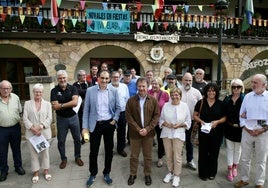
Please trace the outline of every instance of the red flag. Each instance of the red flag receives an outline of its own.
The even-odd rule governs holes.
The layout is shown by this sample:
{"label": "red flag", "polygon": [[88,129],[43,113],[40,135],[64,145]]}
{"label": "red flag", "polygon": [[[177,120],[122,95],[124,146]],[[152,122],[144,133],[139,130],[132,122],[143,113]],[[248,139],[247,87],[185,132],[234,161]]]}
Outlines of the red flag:
{"label": "red flag", "polygon": [[41,0],[42,6],[44,6],[46,0]]}
{"label": "red flag", "polygon": [[164,7],[164,0],[155,0],[156,9],[155,14],[155,19],[158,20],[161,15],[162,12]]}
{"label": "red flag", "polygon": [[58,9],[56,0],[51,0],[51,23],[53,27],[57,25],[55,24],[57,24],[59,19],[58,14]]}

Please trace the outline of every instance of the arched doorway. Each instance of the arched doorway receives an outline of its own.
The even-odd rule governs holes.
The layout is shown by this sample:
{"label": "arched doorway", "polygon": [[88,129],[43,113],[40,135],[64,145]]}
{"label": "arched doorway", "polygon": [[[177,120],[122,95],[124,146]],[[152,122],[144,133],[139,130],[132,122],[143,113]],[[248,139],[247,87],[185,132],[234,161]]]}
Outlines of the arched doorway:
{"label": "arched doorway", "polygon": [[39,58],[36,57],[33,53],[29,51],[24,48],[14,45],[6,44],[0,44],[0,80],[7,80],[11,82],[13,87],[13,92],[17,94],[20,98],[22,100],[26,100],[30,99],[29,88],[28,84],[26,83],[25,82],[25,77],[30,76],[47,76],[48,74],[46,69],[44,65]]}
{"label": "arched doorway", "polygon": [[95,48],[82,57],[78,64],[76,68],[75,73],[79,70],[82,69],[87,71],[87,73],[91,73],[88,71],[90,70],[90,66],[94,65],[98,65],[100,67],[101,63],[107,63],[110,71],[119,69],[117,68],[121,68],[124,70],[132,68],[136,69],[137,74],[141,74],[142,73],[142,69],[139,62],[138,62],[136,58],[132,53],[125,49],[117,46],[107,45],[106,46],[102,46]]}

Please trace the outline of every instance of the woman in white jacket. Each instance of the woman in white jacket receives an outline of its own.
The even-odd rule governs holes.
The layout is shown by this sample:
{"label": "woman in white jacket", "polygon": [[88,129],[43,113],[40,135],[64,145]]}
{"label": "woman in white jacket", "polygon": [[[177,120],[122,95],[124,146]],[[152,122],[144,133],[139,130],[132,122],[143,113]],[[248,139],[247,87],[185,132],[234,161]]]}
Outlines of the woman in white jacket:
{"label": "woman in white jacket", "polygon": [[181,97],[182,93],[179,88],[175,88],[170,91],[170,95],[171,101],[166,103],[163,107],[160,118],[159,123],[160,128],[162,128],[161,136],[160,136],[163,140],[167,161],[167,165],[169,172],[164,178],[163,180],[166,184],[173,179],[172,186],[177,187],[179,186],[180,178],[182,163],[182,158],[181,154],[183,146],[185,139],[185,130],[190,128],[191,124],[191,118],[189,109],[187,104],[181,101]]}
{"label": "woman in white jacket", "polygon": [[[24,107],[23,120],[26,130],[25,134],[30,152],[31,158],[31,169],[33,172],[32,183],[38,183],[39,179],[39,175],[40,165],[44,170],[44,176],[45,180],[50,181],[52,177],[49,173],[50,162],[49,153],[49,147],[39,153],[37,153],[32,144],[30,143],[29,138],[33,137],[34,135],[38,136],[43,135],[47,139],[51,139],[51,128],[50,128],[52,120],[52,110],[50,102],[46,101],[42,98],[43,88],[43,84],[35,84],[33,87],[33,93],[34,97],[30,100],[25,102]],[[42,159],[41,166],[39,160],[39,154],[41,155]]]}

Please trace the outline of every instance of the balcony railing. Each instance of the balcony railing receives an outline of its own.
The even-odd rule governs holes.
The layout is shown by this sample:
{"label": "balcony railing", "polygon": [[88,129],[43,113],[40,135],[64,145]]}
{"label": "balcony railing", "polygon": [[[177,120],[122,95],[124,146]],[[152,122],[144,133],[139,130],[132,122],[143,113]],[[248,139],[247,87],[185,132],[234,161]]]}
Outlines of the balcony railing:
{"label": "balcony railing", "polygon": [[[84,10],[79,10],[78,8],[72,9],[68,9],[58,8],[60,19],[55,27],[51,26],[50,15],[50,8],[32,7],[23,7],[1,6],[0,9],[0,32],[13,32],[52,33],[69,33],[73,34],[80,33],[86,33],[87,21]],[[141,32],[149,34],[177,34],[181,36],[213,37],[217,36],[219,29],[219,19],[217,16],[205,15],[194,15],[175,12],[177,13],[162,13],[159,20],[155,21],[152,12],[138,12],[134,9],[131,13],[130,34],[133,34],[137,32]],[[241,33],[242,18],[226,17],[224,18],[223,37],[227,38],[242,39],[253,39],[268,41],[268,20],[258,19],[253,19],[253,23],[247,31]],[[72,22],[74,18],[78,20],[75,27]],[[21,21],[21,15],[25,15],[23,25]],[[42,17],[42,21],[39,25],[38,16]],[[153,27],[148,23],[153,23]]]}

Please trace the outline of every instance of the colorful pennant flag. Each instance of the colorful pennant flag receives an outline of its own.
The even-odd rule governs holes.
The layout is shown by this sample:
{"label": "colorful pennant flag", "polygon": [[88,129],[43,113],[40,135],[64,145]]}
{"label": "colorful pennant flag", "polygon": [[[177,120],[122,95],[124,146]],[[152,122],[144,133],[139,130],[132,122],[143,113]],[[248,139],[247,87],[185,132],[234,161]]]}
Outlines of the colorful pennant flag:
{"label": "colorful pennant flag", "polygon": [[41,0],[42,7],[43,5],[44,7],[45,1],[46,0]]}
{"label": "colorful pennant flag", "polygon": [[20,15],[20,19],[22,24],[23,24],[25,19],[25,15]]}
{"label": "colorful pennant flag", "polygon": [[122,5],[121,3],[122,11],[125,11],[126,7],[126,4],[124,2]]}
{"label": "colorful pennant flag", "polygon": [[103,20],[102,22],[105,29],[107,26],[107,20]]}
{"label": "colorful pennant flag", "polygon": [[140,28],[142,24],[142,22],[141,21],[137,21],[136,25],[137,23],[137,29],[141,29]]}
{"label": "colorful pennant flag", "polygon": [[84,10],[85,6],[85,1],[83,0],[84,1],[80,1],[81,9]]}
{"label": "colorful pennant flag", "polygon": [[58,9],[56,0],[51,0],[51,23],[53,27],[57,25],[55,24],[57,24],[59,19],[58,14]]}
{"label": "colorful pennant flag", "polygon": [[73,28],[74,26],[75,28],[77,21],[77,19],[72,19]]}
{"label": "colorful pennant flag", "polygon": [[202,12],[203,10],[203,6],[202,5],[198,5],[199,10]]}
{"label": "colorful pennant flag", "polygon": [[37,16],[37,19],[40,26],[42,23],[43,17],[41,16]]}

